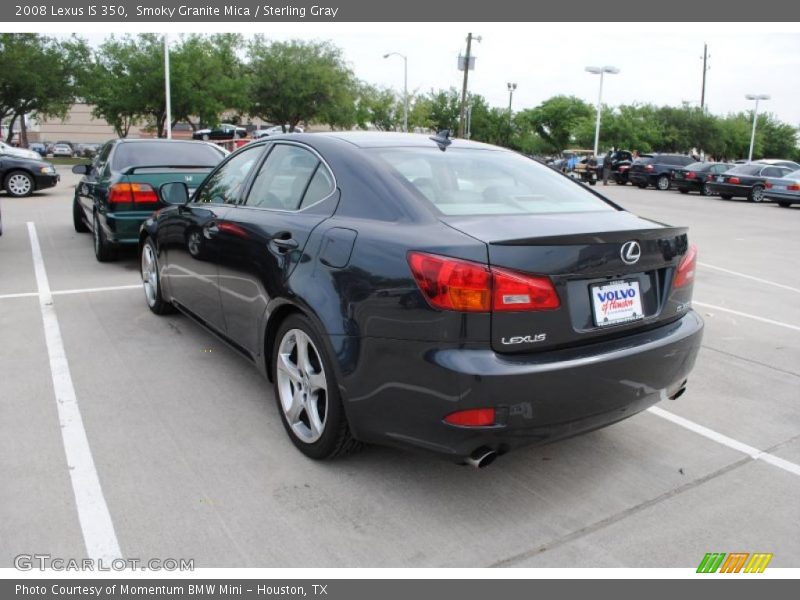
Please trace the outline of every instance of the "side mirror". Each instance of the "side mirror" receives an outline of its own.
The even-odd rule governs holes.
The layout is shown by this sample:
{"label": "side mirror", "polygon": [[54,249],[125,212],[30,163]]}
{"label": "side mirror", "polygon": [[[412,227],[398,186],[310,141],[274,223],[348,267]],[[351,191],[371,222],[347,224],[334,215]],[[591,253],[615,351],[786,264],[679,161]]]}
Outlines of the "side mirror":
{"label": "side mirror", "polygon": [[73,166],[71,170],[74,174],[85,175],[90,173],[92,168],[92,164],[78,164]]}
{"label": "side mirror", "polygon": [[161,185],[159,189],[159,194],[160,198],[165,204],[181,206],[188,204],[190,198],[187,185],[183,182],[169,182]]}

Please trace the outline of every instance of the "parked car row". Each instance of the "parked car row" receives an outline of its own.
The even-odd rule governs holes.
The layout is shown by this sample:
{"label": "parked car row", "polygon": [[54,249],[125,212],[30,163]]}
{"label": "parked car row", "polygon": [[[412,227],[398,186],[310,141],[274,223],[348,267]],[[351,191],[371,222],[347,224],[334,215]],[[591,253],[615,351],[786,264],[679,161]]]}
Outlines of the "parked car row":
{"label": "parked car row", "polygon": [[659,153],[648,155],[642,155],[634,160],[628,171],[628,181],[641,188],[652,186],[661,191],[673,188],[684,194],[695,192],[705,196],[717,195],[723,199],[744,198],[752,202],[775,201],[781,206],[787,207],[800,202],[798,183],[800,179],[800,163],[783,159],[761,159],[753,162],[739,161],[732,163],[696,161],[693,157],[685,155]]}

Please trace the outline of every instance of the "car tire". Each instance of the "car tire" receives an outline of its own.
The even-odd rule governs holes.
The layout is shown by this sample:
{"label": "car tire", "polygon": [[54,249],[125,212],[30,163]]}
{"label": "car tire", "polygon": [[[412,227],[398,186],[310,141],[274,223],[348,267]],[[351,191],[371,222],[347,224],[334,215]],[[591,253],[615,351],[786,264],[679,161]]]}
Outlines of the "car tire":
{"label": "car tire", "polygon": [[78,200],[76,196],[73,201],[73,223],[75,231],[79,233],[85,233],[89,232],[89,228],[86,224],[83,219],[83,212]]}
{"label": "car tire", "polygon": [[791,203],[790,202],[782,201],[778,201],[778,205],[783,208],[789,208],[791,207]]}
{"label": "car tire", "polygon": [[4,188],[9,195],[13,197],[25,197],[31,195],[35,189],[35,183],[33,177],[24,171],[17,170],[9,173],[6,177],[4,183]]}
{"label": "car tire", "polygon": [[682,188],[678,191],[682,194],[688,194],[690,190]]}
{"label": "car tire", "polygon": [[729,194],[720,194],[720,197],[725,200],[731,200],[733,196]]}
{"label": "car tire", "polygon": [[202,136],[202,140],[204,141],[208,141],[210,138],[209,139],[209,134],[203,134]]}
{"label": "car tire", "polygon": [[701,192],[700,190],[701,195],[706,196],[711,196],[712,194],[711,190],[710,189],[706,183],[703,183],[701,187]]}
{"label": "car tire", "polygon": [[271,368],[276,403],[285,429],[294,445],[306,456],[319,460],[328,459],[348,454],[361,447],[361,443],[353,438],[345,413],[334,371],[321,337],[309,319],[298,313],[289,316],[279,326],[272,351]]}
{"label": "car tire", "polygon": [[754,185],[751,189],[748,195],[748,201],[756,203],[760,203],[764,201],[764,187],[760,185]]}
{"label": "car tire", "polygon": [[670,179],[668,175],[662,175],[657,178],[656,183],[656,188],[661,191],[665,191],[669,190],[670,186]]}
{"label": "car tire", "polygon": [[638,188],[642,189],[646,189],[648,186],[648,184],[646,183],[640,183],[636,184]]}
{"label": "car tire", "polygon": [[150,237],[146,237],[140,256],[140,274],[142,279],[146,302],[152,313],[159,315],[163,315],[175,312],[174,306],[163,299],[160,277],[160,271],[158,267],[157,250],[154,243]]}
{"label": "car tire", "polygon": [[102,229],[96,211],[93,215],[93,225],[92,229],[94,250],[96,258],[99,262],[110,262],[116,260],[117,256],[117,248],[108,241]]}

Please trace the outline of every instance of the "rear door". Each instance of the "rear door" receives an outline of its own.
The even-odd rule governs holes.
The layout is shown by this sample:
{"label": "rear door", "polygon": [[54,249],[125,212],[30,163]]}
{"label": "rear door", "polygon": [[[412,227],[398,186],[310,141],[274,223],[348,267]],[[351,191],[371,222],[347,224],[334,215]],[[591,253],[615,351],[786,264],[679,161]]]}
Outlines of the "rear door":
{"label": "rear door", "polygon": [[115,142],[108,142],[103,147],[92,162],[90,171],[82,179],[76,187],[76,192],[79,204],[86,216],[87,222],[92,223],[92,213],[94,209],[95,200],[97,193],[98,182],[102,176],[107,177],[110,170],[107,164]]}
{"label": "rear door", "polygon": [[271,144],[269,154],[254,176],[246,197],[242,203],[229,211],[219,223],[220,279],[222,302],[229,337],[254,356],[261,354],[259,327],[270,300],[276,297],[290,295],[287,280],[298,263],[304,259],[306,244],[313,229],[334,213],[339,197],[333,174],[318,154],[308,146],[289,142]]}

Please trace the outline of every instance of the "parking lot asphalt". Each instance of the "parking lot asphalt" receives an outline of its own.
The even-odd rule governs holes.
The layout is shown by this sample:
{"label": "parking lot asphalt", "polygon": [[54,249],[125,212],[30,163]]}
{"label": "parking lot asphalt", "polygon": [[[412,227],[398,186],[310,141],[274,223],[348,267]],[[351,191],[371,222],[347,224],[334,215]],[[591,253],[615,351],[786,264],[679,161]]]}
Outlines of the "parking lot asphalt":
{"label": "parking lot asphalt", "polygon": [[[321,463],[308,460],[293,447],[283,429],[270,385],[238,355],[184,316],[153,316],[145,305],[134,252],[109,265],[94,261],[90,235],[74,233],[71,221],[72,192],[77,177],[64,170],[60,186],[20,200],[0,195],[4,232],[0,240],[0,524],[0,567],[11,567],[17,554],[47,553],[66,558],[87,556],[86,536],[111,536],[125,558],[193,558],[197,567],[488,567],[696,567],[706,552],[771,552],[771,567],[800,567],[800,272],[800,210],[611,185],[597,189],[636,214],[675,225],[687,225],[700,253],[694,301],[706,324],[703,347],[685,395],[625,421],[581,437],[506,454],[486,470],[461,467],[428,455],[374,447],[346,459]],[[79,488],[87,483],[73,472],[75,423],[66,424],[53,372],[53,331],[45,314],[55,316],[100,495],[86,500]],[[52,296],[52,308],[40,298],[28,222],[33,224]],[[97,508],[106,508],[111,523],[96,522]]]}

